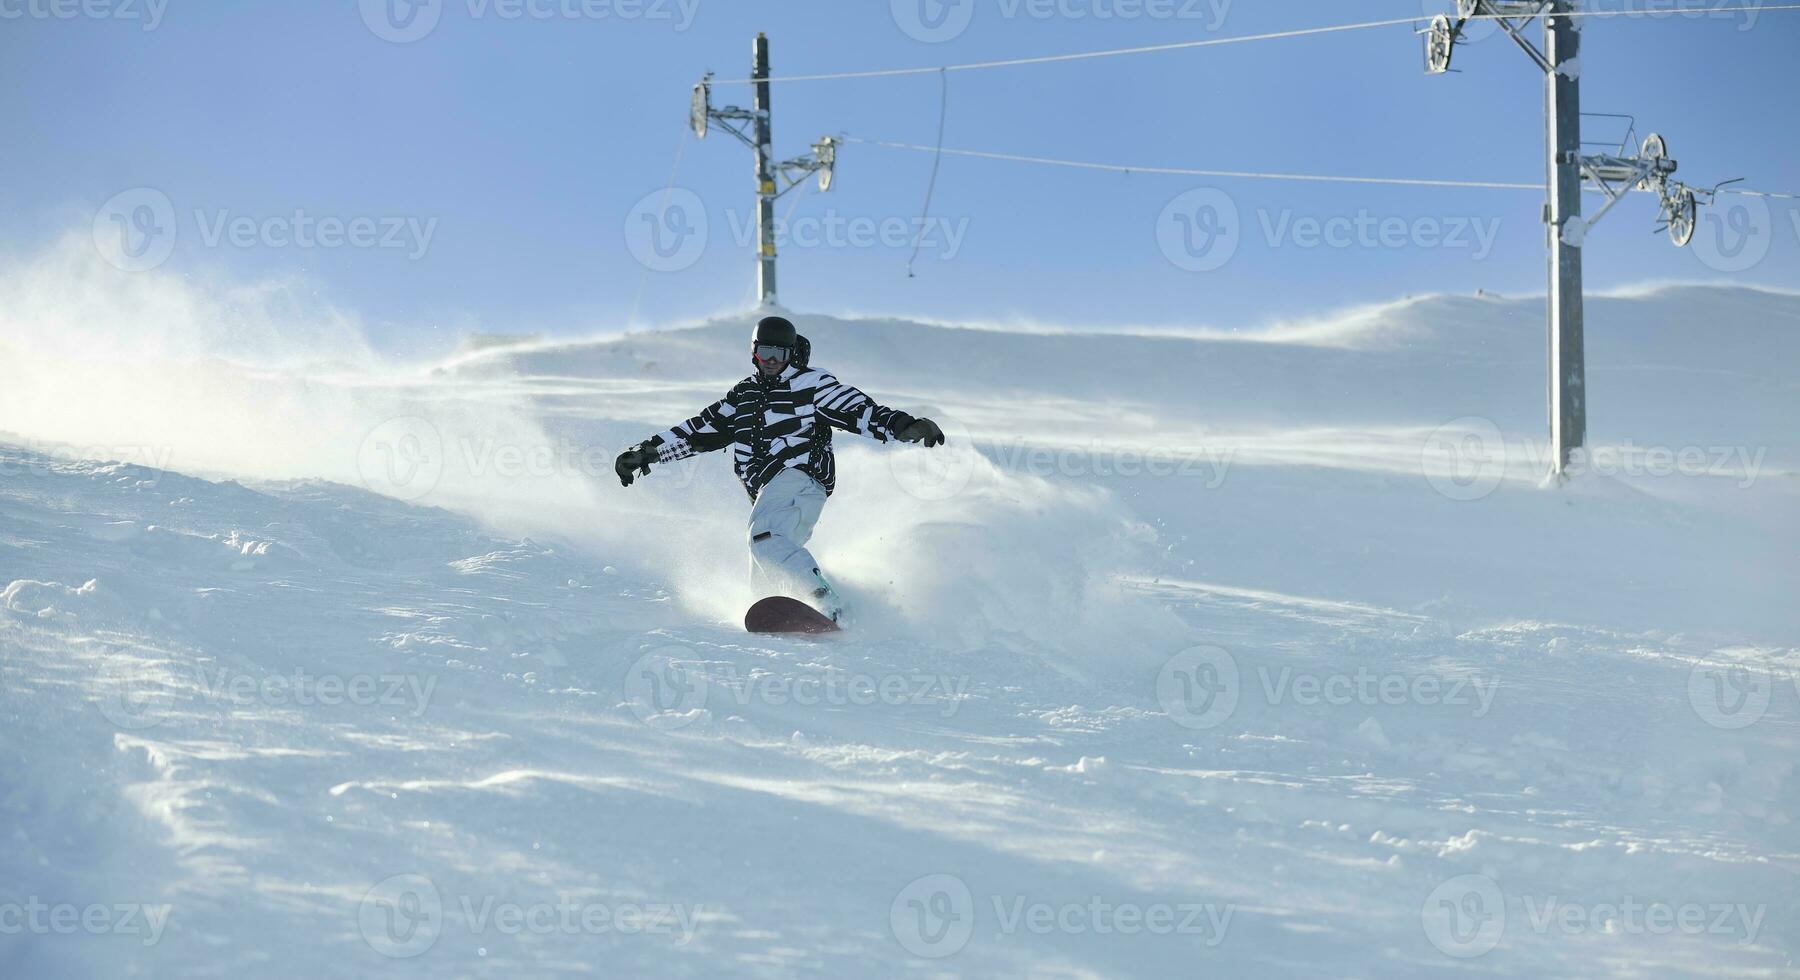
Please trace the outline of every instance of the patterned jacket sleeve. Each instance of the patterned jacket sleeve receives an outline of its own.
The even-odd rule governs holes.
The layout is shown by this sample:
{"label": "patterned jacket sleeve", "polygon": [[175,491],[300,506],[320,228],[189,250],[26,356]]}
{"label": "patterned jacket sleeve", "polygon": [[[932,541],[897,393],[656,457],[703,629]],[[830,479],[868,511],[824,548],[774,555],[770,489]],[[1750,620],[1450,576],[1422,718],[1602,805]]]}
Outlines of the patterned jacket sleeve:
{"label": "patterned jacket sleeve", "polygon": [[821,372],[820,382],[814,394],[815,412],[832,427],[883,442],[893,439],[914,420],[906,413],[879,405],[858,389],[841,383],[832,375]]}
{"label": "patterned jacket sleeve", "polygon": [[707,407],[694,417],[650,438],[643,444],[654,451],[659,462],[672,462],[702,453],[718,450],[732,444],[733,437],[729,430],[730,420],[736,410],[729,392],[726,397]]}

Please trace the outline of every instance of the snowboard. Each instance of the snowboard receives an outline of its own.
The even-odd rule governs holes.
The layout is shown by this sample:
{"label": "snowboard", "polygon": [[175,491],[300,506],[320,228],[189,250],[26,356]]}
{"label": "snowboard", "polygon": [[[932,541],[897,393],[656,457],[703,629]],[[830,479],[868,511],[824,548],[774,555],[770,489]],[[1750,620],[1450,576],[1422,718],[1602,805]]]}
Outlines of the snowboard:
{"label": "snowboard", "polygon": [[753,633],[786,633],[815,634],[841,631],[839,625],[808,605],[796,599],[784,596],[770,596],[762,599],[753,604],[745,614],[744,625],[747,631]]}

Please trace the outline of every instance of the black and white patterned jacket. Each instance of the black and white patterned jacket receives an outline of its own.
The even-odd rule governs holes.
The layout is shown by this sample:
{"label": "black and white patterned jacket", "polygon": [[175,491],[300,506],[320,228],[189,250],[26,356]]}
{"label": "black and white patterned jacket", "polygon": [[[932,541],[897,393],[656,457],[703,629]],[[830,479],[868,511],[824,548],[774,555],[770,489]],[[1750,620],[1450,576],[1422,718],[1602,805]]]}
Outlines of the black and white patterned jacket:
{"label": "black and white patterned jacket", "polygon": [[722,398],[692,418],[650,438],[644,444],[659,462],[669,462],[732,446],[735,472],[752,499],[781,470],[792,467],[807,473],[829,493],[835,488],[835,459],[831,444],[833,428],[885,442],[893,439],[913,421],[912,415],[879,405],[861,391],[808,364],[809,346],[802,337],[793,362],[778,376],[764,379],[760,372],[742,380]]}

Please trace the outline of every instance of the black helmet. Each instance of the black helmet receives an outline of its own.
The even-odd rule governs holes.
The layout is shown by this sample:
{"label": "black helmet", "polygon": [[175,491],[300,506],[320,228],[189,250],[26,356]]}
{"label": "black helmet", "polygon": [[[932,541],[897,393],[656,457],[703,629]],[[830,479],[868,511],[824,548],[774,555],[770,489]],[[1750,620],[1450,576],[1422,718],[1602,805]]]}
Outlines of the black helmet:
{"label": "black helmet", "polygon": [[797,331],[792,322],[782,316],[767,316],[759,320],[753,332],[752,346],[762,345],[777,346],[792,350],[797,344]]}

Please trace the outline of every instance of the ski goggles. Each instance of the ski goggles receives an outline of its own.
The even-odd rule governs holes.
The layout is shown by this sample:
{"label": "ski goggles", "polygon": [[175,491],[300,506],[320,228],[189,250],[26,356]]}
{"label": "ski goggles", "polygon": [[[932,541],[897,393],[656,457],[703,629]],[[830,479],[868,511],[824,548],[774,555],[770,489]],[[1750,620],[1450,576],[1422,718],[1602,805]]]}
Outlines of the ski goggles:
{"label": "ski goggles", "polygon": [[791,348],[775,345],[756,345],[753,349],[754,357],[761,361],[788,361],[791,356]]}

